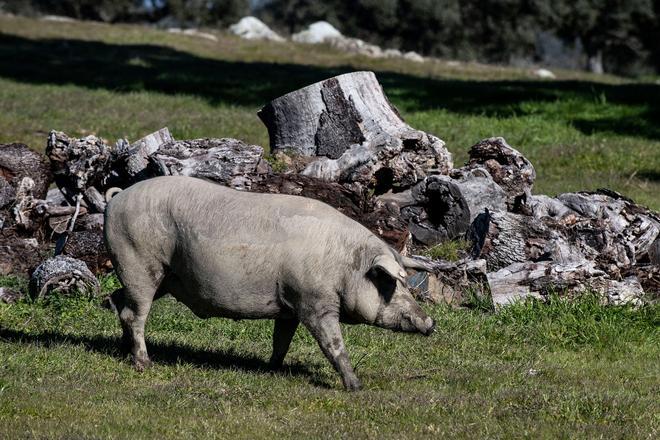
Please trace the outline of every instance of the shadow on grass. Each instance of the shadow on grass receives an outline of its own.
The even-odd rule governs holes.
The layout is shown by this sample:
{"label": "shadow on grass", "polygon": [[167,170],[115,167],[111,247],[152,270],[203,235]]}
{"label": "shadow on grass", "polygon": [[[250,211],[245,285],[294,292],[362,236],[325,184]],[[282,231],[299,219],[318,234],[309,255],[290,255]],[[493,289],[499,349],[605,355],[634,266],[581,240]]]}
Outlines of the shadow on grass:
{"label": "shadow on grass", "polygon": [[[99,88],[120,92],[149,91],[168,94],[183,94],[199,96],[213,104],[221,103],[242,105],[257,108],[271,100],[288,92],[332,76],[354,70],[350,65],[329,68],[281,63],[233,62],[201,57],[168,47],[155,45],[127,45],[70,39],[46,39],[36,40],[0,33],[0,76],[27,83],[48,84],[73,84],[94,89]],[[612,103],[637,107],[634,120],[594,114],[594,107],[584,114],[563,114],[555,116],[574,123],[576,128],[586,133],[602,131],[660,140],[660,86],[653,84],[631,84],[611,85],[582,81],[468,81],[424,78],[388,72],[377,72],[379,79],[390,97],[406,111],[442,109],[457,113],[505,118],[533,113],[525,103],[552,102],[565,99],[576,99],[583,104]]]}
{"label": "shadow on grass", "polygon": [[[230,351],[216,350],[202,350],[170,343],[152,342],[146,341],[150,358],[156,364],[175,365],[181,363],[188,363],[200,368],[227,369],[235,369],[247,372],[301,376],[307,377],[312,385],[327,388],[332,388],[329,384],[318,379],[316,375],[301,364],[285,364],[282,369],[276,370],[271,368],[267,362],[260,358],[253,356],[238,355]],[[86,350],[105,354],[121,360],[125,360],[127,356],[120,348],[120,339],[106,336],[77,336],[54,332],[43,332],[35,334],[9,329],[0,329],[0,340],[18,343],[36,344],[47,348],[52,346],[66,344],[84,346]]]}

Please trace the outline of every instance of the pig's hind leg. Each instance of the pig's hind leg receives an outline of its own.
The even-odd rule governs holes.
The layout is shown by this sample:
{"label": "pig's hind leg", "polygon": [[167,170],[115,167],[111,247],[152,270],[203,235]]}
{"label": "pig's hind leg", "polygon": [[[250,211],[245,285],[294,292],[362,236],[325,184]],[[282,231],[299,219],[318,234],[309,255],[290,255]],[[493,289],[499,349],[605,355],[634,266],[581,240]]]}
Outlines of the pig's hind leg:
{"label": "pig's hind leg", "polygon": [[130,349],[133,364],[138,371],[142,371],[152,365],[148,355],[144,335],[146,320],[162,277],[154,275],[158,270],[148,270],[137,258],[133,261],[120,263],[120,268],[130,268],[126,270],[119,270],[118,275],[124,287],[115,292],[111,298],[117,311],[123,331],[123,345]]}
{"label": "pig's hind leg", "polygon": [[288,351],[292,339],[300,322],[296,318],[288,319],[278,318],[275,319],[273,335],[273,351],[269,363],[271,367],[277,369],[282,367],[283,361]]}
{"label": "pig's hind leg", "polygon": [[355,391],[360,389],[361,384],[354,371],[350,363],[347,351],[345,346],[339,323],[339,312],[319,310],[317,309],[310,313],[307,311],[301,316],[301,320],[315,338],[324,354],[341,376],[343,384],[346,390]]}

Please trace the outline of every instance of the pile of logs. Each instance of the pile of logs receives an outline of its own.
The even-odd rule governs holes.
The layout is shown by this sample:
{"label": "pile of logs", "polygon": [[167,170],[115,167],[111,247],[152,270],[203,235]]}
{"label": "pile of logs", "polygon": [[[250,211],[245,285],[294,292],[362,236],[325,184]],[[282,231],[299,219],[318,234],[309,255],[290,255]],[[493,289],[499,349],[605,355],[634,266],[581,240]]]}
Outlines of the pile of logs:
{"label": "pile of logs", "polygon": [[[532,164],[502,138],[487,138],[470,148],[468,164],[456,169],[442,139],[406,125],[371,72],[354,72],[317,83],[275,99],[258,112],[270,135],[271,157],[265,158],[263,148],[234,139],[175,140],[166,127],[132,143],[120,138],[113,146],[96,136],[75,139],[54,130],[47,136],[46,159],[20,143],[0,146],[0,273],[32,274],[31,292],[39,297],[54,289],[84,288],[99,291],[93,275],[112,269],[103,244],[103,211],[113,193],[138,181],[160,175],[183,175],[208,179],[240,190],[301,195],[324,201],[369,228],[403,254],[411,275],[408,281],[421,298],[461,304],[470,289],[489,290],[495,307],[526,296],[542,298],[553,292],[572,297],[591,290],[611,304],[640,303],[657,297],[660,290],[660,215],[612,191],[568,193],[553,197],[532,194],[536,173]],[[471,247],[459,262],[433,260],[415,255],[436,244],[455,239],[469,240]],[[41,263],[52,249],[57,257]],[[58,187],[47,191],[52,180]]]}

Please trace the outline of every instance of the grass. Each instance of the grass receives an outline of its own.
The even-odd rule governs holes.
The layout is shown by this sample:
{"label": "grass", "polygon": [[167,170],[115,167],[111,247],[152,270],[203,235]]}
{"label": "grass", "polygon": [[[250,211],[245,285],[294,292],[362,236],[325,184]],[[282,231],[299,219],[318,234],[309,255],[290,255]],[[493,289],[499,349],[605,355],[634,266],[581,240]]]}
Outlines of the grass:
{"label": "grass", "polygon": [[[113,314],[81,295],[0,306],[0,438],[212,438],[216,437],[359,438],[427,437],[656,438],[660,427],[659,305],[640,308],[604,307],[588,296],[574,304],[555,299],[544,307],[532,302],[515,305],[495,315],[479,307],[466,311],[436,306],[427,308],[438,323],[437,333],[429,339],[362,326],[344,327],[349,352],[366,389],[354,395],[341,391],[338,378],[306,330],[298,330],[282,373],[267,370],[272,322],[264,321],[201,320],[168,297],[156,303],[147,327],[147,341],[156,367],[138,375],[117,348],[119,326]],[[538,176],[535,192],[548,194],[607,186],[660,210],[660,85],[559,70],[557,81],[539,81],[522,69],[440,61],[420,64],[371,59],[303,45],[248,42],[217,32],[218,43],[136,26],[92,23],[52,23],[0,15],[0,142],[22,142],[42,151],[50,128],[78,136],[94,133],[112,141],[121,136],[132,140],[167,125],[176,138],[234,137],[267,147],[268,135],[255,113],[267,101],[306,84],[355,69],[374,69],[387,94],[411,125],[442,137],[460,165],[469,147],[484,137],[502,135],[535,164]],[[26,289],[22,279],[3,277],[0,285]],[[113,276],[100,280],[106,293],[119,286]],[[449,258],[458,248],[437,249]]]}
{"label": "grass", "polygon": [[435,259],[440,259],[450,261],[458,261],[461,257],[461,253],[467,252],[470,249],[471,243],[462,239],[458,239],[456,240],[450,240],[432,246],[423,251],[423,255]]}
{"label": "grass", "polygon": [[267,437],[306,438],[478,437],[644,438],[658,436],[660,406],[657,401],[660,347],[660,308],[653,306],[637,309],[602,306],[592,297],[573,304],[554,299],[549,306],[523,302],[496,314],[434,306],[428,310],[439,323],[437,333],[429,339],[362,326],[343,326],[349,352],[366,389],[357,393],[342,392],[340,381],[306,330],[299,328],[282,372],[267,370],[272,322],[266,321],[201,320],[169,297],[156,302],[147,327],[147,340],[155,367],[139,375],[118,350],[119,326],[114,314],[99,307],[99,300],[75,297],[56,297],[34,303],[27,300],[0,308],[0,438],[89,438],[256,438]]}

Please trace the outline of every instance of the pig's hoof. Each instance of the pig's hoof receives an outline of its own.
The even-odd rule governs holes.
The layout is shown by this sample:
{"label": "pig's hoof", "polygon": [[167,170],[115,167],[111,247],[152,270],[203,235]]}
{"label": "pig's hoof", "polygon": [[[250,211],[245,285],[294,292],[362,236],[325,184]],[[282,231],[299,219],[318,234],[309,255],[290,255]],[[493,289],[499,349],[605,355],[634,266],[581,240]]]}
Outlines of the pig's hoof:
{"label": "pig's hoof", "polygon": [[145,358],[141,359],[135,359],[133,362],[134,367],[138,372],[142,372],[151,367],[152,365],[152,361],[148,358]]}
{"label": "pig's hoof", "polygon": [[344,386],[347,391],[358,391],[361,389],[362,385],[360,381],[357,377],[353,377],[351,378],[347,378],[344,382]]}
{"label": "pig's hoof", "polygon": [[283,367],[283,360],[279,359],[275,359],[271,358],[268,364],[268,367],[272,370],[281,370]]}

